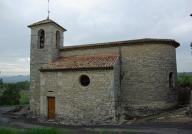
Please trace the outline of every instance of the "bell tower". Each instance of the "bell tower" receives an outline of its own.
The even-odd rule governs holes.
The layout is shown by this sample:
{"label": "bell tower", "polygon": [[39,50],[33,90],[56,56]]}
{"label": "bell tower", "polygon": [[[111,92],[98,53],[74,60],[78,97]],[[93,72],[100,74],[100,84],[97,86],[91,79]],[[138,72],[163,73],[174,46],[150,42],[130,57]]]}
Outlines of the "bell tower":
{"label": "bell tower", "polygon": [[67,30],[52,20],[48,19],[41,21],[28,26],[31,30],[31,37],[30,56],[30,110],[34,115],[38,116],[40,112],[40,72],[39,70],[42,66],[43,65],[47,64],[58,57],[59,55],[59,50],[63,45],[63,33]]}

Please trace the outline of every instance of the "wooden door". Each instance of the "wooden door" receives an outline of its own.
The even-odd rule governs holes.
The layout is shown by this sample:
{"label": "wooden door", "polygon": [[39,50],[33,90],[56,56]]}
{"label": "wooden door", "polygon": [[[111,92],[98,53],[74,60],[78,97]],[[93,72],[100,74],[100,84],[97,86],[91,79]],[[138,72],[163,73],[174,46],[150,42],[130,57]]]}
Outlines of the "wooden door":
{"label": "wooden door", "polygon": [[55,97],[48,97],[48,119],[55,119]]}

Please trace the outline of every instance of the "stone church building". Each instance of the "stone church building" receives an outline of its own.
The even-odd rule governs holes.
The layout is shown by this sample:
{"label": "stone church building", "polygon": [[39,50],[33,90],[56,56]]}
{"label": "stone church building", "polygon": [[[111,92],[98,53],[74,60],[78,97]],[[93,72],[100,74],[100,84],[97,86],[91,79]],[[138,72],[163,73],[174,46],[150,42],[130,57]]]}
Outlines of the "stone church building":
{"label": "stone church building", "polygon": [[121,41],[101,43],[72,46],[63,46],[63,34],[66,30],[54,21],[47,19],[28,26],[31,30],[31,55],[30,72],[31,76],[30,93],[30,110],[33,116],[37,117],[42,120],[53,120],[65,124],[70,124],[74,125],[78,124],[82,125],[99,124],[114,124],[133,117],[151,115],[170,108],[176,106],[176,92],[174,89],[177,73],[176,62],[176,48],[180,45],[176,41],[167,39],[144,39]]}

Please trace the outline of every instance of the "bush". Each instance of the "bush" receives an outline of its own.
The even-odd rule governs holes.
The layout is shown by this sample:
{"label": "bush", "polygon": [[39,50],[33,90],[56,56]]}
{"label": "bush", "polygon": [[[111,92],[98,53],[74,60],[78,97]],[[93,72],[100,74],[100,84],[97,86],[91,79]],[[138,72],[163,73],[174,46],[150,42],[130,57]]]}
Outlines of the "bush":
{"label": "bush", "polygon": [[29,104],[29,92],[24,90],[20,91],[20,101],[19,99],[20,104],[24,105],[25,104]]}
{"label": "bush", "polygon": [[15,83],[1,83],[1,82],[0,80],[0,84],[2,88],[0,88],[0,105],[11,105],[24,104],[28,104],[29,102],[28,96],[27,92],[29,91],[29,82],[27,81]]}
{"label": "bush", "polygon": [[4,90],[4,87],[3,80],[4,79],[0,78],[0,96],[1,96]]}
{"label": "bush", "polygon": [[19,95],[19,90],[16,90],[12,88],[9,88],[5,90],[0,98],[0,105],[15,105],[19,104],[20,94]]}
{"label": "bush", "polygon": [[176,90],[177,90],[178,98],[178,106],[185,106],[189,104],[190,103],[191,93],[191,88],[187,87],[177,87]]}
{"label": "bush", "polygon": [[180,76],[178,76],[177,82],[177,86],[182,87],[192,87],[192,76],[184,75],[184,74]]}
{"label": "bush", "polygon": [[178,95],[178,105],[181,106],[185,106],[189,104],[190,102],[191,95],[192,85],[192,76],[183,74],[179,76],[178,75],[177,84],[177,88],[176,88]]}

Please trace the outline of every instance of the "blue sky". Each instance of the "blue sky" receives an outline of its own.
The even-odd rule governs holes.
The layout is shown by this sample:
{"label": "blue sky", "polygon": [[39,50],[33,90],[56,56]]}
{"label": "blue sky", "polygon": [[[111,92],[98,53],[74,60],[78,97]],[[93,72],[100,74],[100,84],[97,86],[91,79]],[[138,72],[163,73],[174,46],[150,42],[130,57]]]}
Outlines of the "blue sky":
{"label": "blue sky", "polygon": [[[190,42],[192,42],[192,19],[189,15],[192,11],[192,0],[95,0],[49,0],[51,1],[50,5],[51,13],[50,17],[68,30],[65,34],[64,43],[65,46],[100,42],[122,40],[126,40],[144,38],[167,38],[174,39],[182,45],[177,50],[177,54],[178,72],[192,72],[192,51],[190,51]],[[29,67],[30,59],[29,55],[30,49],[30,29],[27,28],[27,25],[45,19],[47,16],[47,0],[0,0],[0,70],[3,75],[8,75],[29,74]]]}

